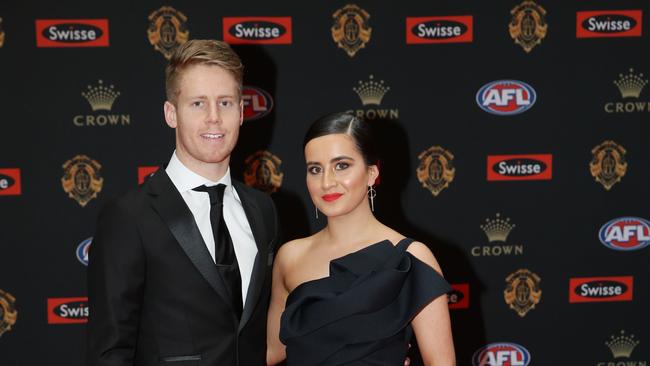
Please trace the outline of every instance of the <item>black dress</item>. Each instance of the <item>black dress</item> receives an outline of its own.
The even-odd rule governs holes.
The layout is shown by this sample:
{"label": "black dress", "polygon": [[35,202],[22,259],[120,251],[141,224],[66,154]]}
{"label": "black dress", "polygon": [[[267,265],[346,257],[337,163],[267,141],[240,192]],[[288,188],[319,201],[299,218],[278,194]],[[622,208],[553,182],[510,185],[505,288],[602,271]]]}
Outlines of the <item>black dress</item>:
{"label": "black dress", "polygon": [[410,322],[421,309],[439,296],[451,290],[449,284],[433,269],[406,251],[413,240],[407,238],[402,240],[395,246],[387,240],[376,243],[330,262],[330,276],[302,283],[289,294],[281,320],[280,339],[286,346],[287,366],[344,365],[369,365],[402,366],[406,356],[408,344],[413,332]]}

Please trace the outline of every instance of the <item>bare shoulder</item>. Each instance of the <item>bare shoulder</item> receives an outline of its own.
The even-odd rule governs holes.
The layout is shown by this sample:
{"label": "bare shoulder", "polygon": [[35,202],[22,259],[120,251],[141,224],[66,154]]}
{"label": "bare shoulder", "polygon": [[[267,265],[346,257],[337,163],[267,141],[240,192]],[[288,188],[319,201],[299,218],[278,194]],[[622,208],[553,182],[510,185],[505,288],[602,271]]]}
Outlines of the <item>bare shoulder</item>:
{"label": "bare shoulder", "polygon": [[415,241],[411,243],[407,250],[410,253],[421,261],[427,264],[433,268],[440,273],[443,273],[440,266],[434,255],[426,244],[419,242]]}
{"label": "bare shoulder", "polygon": [[297,239],[287,242],[280,247],[276,255],[276,263],[282,266],[290,265],[300,260],[300,257],[304,254],[306,250],[313,241],[313,236],[302,238]]}

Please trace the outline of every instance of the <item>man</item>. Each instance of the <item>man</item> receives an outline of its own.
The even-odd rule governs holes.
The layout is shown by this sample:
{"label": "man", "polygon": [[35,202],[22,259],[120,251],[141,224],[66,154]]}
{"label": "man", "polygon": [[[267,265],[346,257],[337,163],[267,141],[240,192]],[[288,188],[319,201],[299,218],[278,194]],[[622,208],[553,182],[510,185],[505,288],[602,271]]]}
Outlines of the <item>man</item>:
{"label": "man", "polygon": [[89,366],[204,365],[264,365],[266,353],[266,321],[271,278],[270,272],[277,235],[276,213],[272,200],[266,195],[231,179],[229,168],[230,155],[236,144],[243,119],[243,104],[241,96],[243,66],[238,56],[223,41],[193,40],[182,45],[172,57],[166,71],[167,100],[164,105],[166,124],[175,129],[176,149],[166,169],[158,171],[145,184],[106,206],[100,216],[91,251],[88,271],[89,317],[87,358]]}

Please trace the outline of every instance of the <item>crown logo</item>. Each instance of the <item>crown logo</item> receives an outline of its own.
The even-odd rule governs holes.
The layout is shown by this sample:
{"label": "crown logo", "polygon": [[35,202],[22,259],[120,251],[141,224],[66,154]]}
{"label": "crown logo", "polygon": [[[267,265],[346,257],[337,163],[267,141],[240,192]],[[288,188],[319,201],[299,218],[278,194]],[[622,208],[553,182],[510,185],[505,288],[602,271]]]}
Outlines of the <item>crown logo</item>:
{"label": "crown logo", "polygon": [[384,81],[382,80],[379,82],[372,80],[375,78],[371,74],[368,81],[364,82],[360,80],[357,87],[353,87],[353,89],[358,95],[361,100],[363,105],[380,105],[382,100],[384,96],[390,89],[390,87],[384,85]]}
{"label": "crown logo", "polygon": [[89,102],[93,111],[102,110],[110,111],[115,100],[120,94],[120,92],[114,90],[114,86],[107,87],[103,85],[103,81],[99,79],[98,85],[93,87],[89,85],[86,91],[80,94]]}
{"label": "crown logo", "polygon": [[635,340],[633,335],[627,336],[622,329],[619,336],[610,335],[610,340],[604,343],[610,348],[614,358],[629,358],[631,354],[634,349],[640,342]]}
{"label": "crown logo", "polygon": [[612,82],[618,87],[621,94],[622,98],[638,98],[642,90],[648,82],[648,80],[643,78],[644,77],[643,73],[635,74],[634,75],[634,71],[631,67],[629,70],[629,74],[625,75],[623,74],[619,74],[619,79]]}
{"label": "crown logo", "polygon": [[510,223],[510,218],[501,219],[498,212],[494,220],[486,219],[486,223],[480,226],[485,233],[488,238],[489,242],[499,241],[501,242],[505,242],[510,232],[516,225]]}

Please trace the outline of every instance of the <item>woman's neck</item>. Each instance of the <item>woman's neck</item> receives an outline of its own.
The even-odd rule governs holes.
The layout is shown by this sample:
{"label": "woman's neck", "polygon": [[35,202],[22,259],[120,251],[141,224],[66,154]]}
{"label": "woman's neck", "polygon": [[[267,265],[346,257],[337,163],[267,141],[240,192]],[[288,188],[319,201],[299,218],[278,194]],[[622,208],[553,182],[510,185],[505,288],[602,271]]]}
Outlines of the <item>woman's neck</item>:
{"label": "woman's neck", "polygon": [[376,237],[383,225],[376,219],[370,210],[366,205],[360,205],[358,208],[347,214],[335,217],[328,217],[328,224],[323,230],[326,241],[334,245],[357,246],[363,243],[369,243]]}

